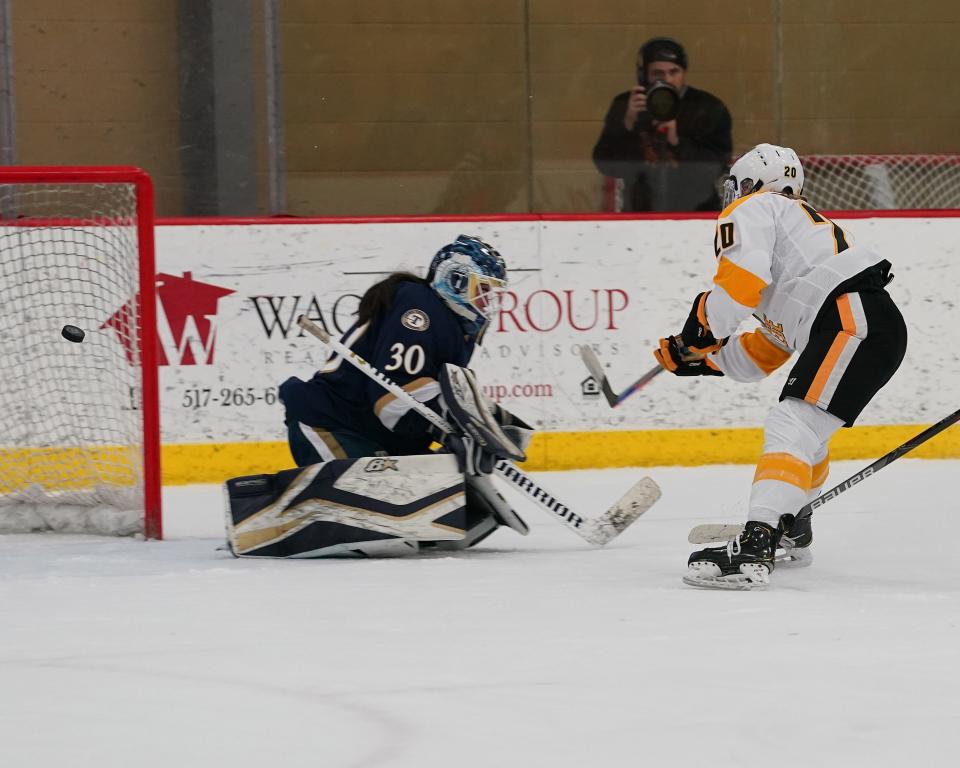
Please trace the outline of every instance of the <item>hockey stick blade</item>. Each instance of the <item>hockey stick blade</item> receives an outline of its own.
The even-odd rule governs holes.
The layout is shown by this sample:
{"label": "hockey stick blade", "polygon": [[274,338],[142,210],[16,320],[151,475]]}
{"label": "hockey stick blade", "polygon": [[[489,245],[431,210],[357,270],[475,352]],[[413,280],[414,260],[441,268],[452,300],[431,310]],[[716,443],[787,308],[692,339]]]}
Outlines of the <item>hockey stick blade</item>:
{"label": "hockey stick blade", "polygon": [[590,535],[587,541],[602,547],[618,536],[652,506],[661,497],[661,489],[650,477],[645,477],[640,480],[619,500],[601,516],[587,523]]}
{"label": "hockey stick blade", "polygon": [[613,391],[603,369],[602,365],[591,347],[584,345],[580,348],[581,358],[591,375],[597,382],[600,387],[602,392],[610,407],[615,407],[618,403],[616,394]]}
{"label": "hockey stick blade", "polygon": [[[908,453],[943,431],[960,421],[960,409],[900,445],[874,462],[806,504],[796,514],[796,518],[800,519],[811,516],[814,509],[832,500],[904,455]],[[732,524],[702,524],[694,527],[688,535],[688,542],[695,544],[704,544],[728,541],[738,536],[744,526]]]}
{"label": "hockey stick blade", "polygon": [[693,527],[688,535],[688,542],[697,545],[730,541],[738,536],[743,531],[743,524],[702,524]]}
{"label": "hockey stick blade", "polygon": [[642,376],[619,395],[614,392],[601,363],[591,347],[583,344],[580,349],[581,358],[591,375],[597,382],[606,400],[611,407],[616,407],[628,397],[643,387],[665,369],[660,366],[656,366]]}

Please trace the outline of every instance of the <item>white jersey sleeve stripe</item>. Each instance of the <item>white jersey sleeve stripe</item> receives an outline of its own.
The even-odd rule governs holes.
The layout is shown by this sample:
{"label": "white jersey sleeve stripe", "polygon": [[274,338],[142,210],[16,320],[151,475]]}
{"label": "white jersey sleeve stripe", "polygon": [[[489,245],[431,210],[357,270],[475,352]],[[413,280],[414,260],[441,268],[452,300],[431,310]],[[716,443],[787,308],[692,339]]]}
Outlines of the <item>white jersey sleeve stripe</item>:
{"label": "white jersey sleeve stripe", "polygon": [[[404,401],[400,400],[393,394],[387,393],[376,402],[374,411],[386,428],[392,431],[398,422],[412,407]],[[435,380],[428,377],[421,377],[405,384],[402,388],[411,394],[416,401],[424,403],[436,397],[440,392],[440,384]]]}
{"label": "white jersey sleeve stripe", "polygon": [[346,452],[335,438],[326,430],[320,427],[312,427],[301,422],[298,422],[299,429],[303,435],[311,444],[317,452],[322,461],[328,461],[336,459],[343,459],[347,458]]}

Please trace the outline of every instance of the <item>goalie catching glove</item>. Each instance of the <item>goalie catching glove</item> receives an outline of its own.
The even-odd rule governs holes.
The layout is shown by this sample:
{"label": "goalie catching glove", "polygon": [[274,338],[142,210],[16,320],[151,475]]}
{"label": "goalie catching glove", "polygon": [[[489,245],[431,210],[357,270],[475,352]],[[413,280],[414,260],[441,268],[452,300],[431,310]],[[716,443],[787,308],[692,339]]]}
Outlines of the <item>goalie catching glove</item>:
{"label": "goalie catching glove", "polygon": [[468,475],[487,475],[492,473],[498,460],[505,459],[522,462],[526,460],[524,449],[530,438],[531,428],[521,420],[488,400],[483,394],[472,371],[447,363],[441,370],[439,380],[441,392],[439,403],[442,415],[455,431],[438,437],[443,446],[456,456],[461,470]]}

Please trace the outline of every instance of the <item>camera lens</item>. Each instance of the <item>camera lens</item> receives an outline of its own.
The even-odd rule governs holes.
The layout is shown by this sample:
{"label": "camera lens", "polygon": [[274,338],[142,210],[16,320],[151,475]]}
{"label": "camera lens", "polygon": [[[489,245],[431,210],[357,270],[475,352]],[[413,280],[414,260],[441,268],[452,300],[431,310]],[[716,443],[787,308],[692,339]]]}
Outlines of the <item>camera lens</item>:
{"label": "camera lens", "polygon": [[677,116],[679,100],[679,95],[673,87],[666,83],[659,81],[651,86],[647,92],[647,110],[653,119],[663,123],[672,120]]}

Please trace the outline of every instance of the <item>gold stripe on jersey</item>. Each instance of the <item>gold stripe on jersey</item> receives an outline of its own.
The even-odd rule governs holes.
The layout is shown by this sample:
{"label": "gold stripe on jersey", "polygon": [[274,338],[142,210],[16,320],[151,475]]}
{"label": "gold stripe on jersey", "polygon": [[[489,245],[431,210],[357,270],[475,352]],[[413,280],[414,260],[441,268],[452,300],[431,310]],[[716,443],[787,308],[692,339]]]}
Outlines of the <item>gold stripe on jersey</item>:
{"label": "gold stripe on jersey", "polygon": [[348,458],[345,450],[336,439],[328,430],[318,427],[312,427],[301,423],[301,428],[307,430],[311,430],[315,433],[317,437],[330,452],[334,459],[344,459]]}
{"label": "gold stripe on jersey", "polygon": [[744,306],[755,308],[760,304],[762,291],[769,285],[751,272],[722,256],[713,282],[724,290],[735,301]]}
{"label": "gold stripe on jersey", "polygon": [[[413,393],[432,383],[436,383],[435,379],[428,377],[420,377],[403,385],[401,388],[408,393]],[[374,413],[379,417],[383,409],[398,398],[389,392],[377,400],[374,406]]]}
{"label": "gold stripe on jersey", "polygon": [[829,469],[830,457],[828,452],[826,457],[815,465],[812,467],[812,473],[811,488],[818,488],[825,483],[829,473]]}
{"label": "gold stripe on jersey", "polygon": [[769,453],[761,456],[756,468],[754,479],[754,483],[764,480],[772,480],[786,483],[800,488],[805,491],[809,491],[812,486],[812,469],[811,465],[787,453]]}
{"label": "gold stripe on jersey", "polygon": [[824,224],[831,225],[834,244],[834,253],[837,254],[849,248],[849,244],[847,240],[846,234],[842,228],[830,219],[823,216],[807,203],[803,201],[798,201],[803,211],[815,226]]}
{"label": "gold stripe on jersey", "polygon": [[753,192],[739,198],[728,205],[720,214],[719,218],[724,218],[728,216],[739,206],[747,200],[755,196],[764,192],[764,190]]}
{"label": "gold stripe on jersey", "polygon": [[758,329],[750,333],[740,334],[740,343],[750,360],[761,370],[768,375],[778,368],[791,357],[791,353],[779,347],[769,340],[761,330]]}

